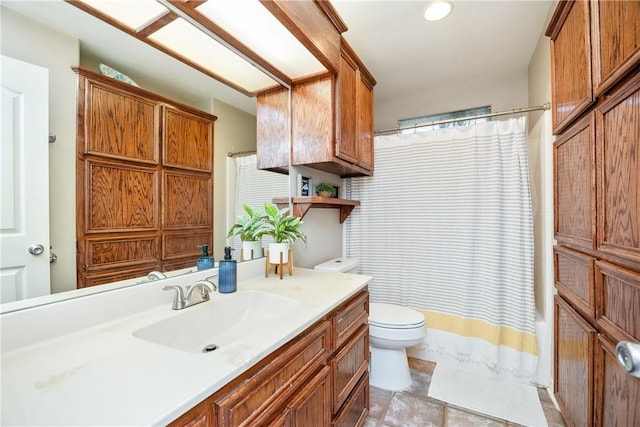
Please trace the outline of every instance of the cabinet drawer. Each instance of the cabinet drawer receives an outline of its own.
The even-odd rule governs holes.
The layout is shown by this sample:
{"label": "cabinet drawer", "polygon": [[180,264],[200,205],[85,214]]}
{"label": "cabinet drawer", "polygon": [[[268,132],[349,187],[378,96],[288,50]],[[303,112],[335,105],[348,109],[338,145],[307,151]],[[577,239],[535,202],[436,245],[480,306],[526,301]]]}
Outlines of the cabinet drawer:
{"label": "cabinet drawer", "polygon": [[593,410],[593,360],[596,331],[574,310],[561,297],[555,296],[555,314],[554,337],[555,359],[554,374],[555,396],[569,425],[582,426],[591,425]]}
{"label": "cabinet drawer", "polygon": [[610,427],[625,426],[636,426],[640,425],[640,379],[625,374],[617,364],[615,353],[615,345],[601,335],[598,342],[596,363],[597,367],[595,398],[598,403],[595,407],[596,426]]}
{"label": "cabinet drawer", "polygon": [[602,261],[596,261],[596,286],[598,290],[597,313],[597,320],[603,331],[616,340],[622,340],[632,338],[640,341],[640,274],[625,269]]}
{"label": "cabinet drawer", "polygon": [[554,144],[554,225],[555,237],[559,243],[566,243],[589,249],[595,249],[596,240],[596,196],[595,125],[594,116],[590,114],[557,138]]}
{"label": "cabinet drawer", "polygon": [[331,362],[333,398],[333,414],[337,413],[340,408],[347,399],[363,374],[367,372],[369,359],[369,330],[368,325],[362,325],[356,334],[344,348],[340,349]]}
{"label": "cabinet drawer", "polygon": [[332,318],[332,328],[334,332],[332,338],[332,350],[335,351],[348,340],[350,336],[356,332],[362,325],[368,325],[369,299],[369,295],[367,289],[358,296],[354,298],[336,310],[335,314]]}
{"label": "cabinet drawer", "polygon": [[227,394],[223,391],[220,397],[215,400],[216,408],[216,426],[248,426],[259,425],[275,415],[287,402],[297,389],[309,379],[327,361],[329,345],[328,333],[329,325],[328,321],[321,321],[300,340],[291,344],[277,357],[266,364],[239,384],[232,384]]}
{"label": "cabinet drawer", "polygon": [[554,266],[555,283],[559,293],[574,305],[580,311],[594,320],[596,315],[595,302],[594,258],[562,247],[556,247],[554,250],[555,261]]}
{"label": "cabinet drawer", "polygon": [[339,413],[332,422],[332,426],[339,427],[345,427],[362,426],[368,414],[369,402],[369,375],[366,371],[364,375],[360,380],[353,391],[351,395]]}

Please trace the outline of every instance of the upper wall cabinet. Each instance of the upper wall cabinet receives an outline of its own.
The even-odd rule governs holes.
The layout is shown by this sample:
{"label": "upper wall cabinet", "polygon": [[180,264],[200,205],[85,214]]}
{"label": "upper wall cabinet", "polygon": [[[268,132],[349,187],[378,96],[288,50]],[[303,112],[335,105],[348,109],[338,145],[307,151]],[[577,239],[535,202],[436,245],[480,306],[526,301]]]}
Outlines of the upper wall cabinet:
{"label": "upper wall cabinet", "polygon": [[[344,177],[371,175],[373,171],[373,87],[376,82],[347,43],[342,39],[341,49],[340,68],[338,74],[327,74],[310,78],[294,84],[291,93],[291,164],[307,166]],[[258,125],[258,168],[276,170],[282,166],[282,156],[276,154],[283,151],[287,143],[287,138],[274,139],[275,135],[286,133],[287,120],[268,120],[268,117],[278,117],[289,116],[288,106],[283,99],[277,100],[285,95],[277,91],[258,95],[257,121]]]}
{"label": "upper wall cabinet", "polygon": [[559,2],[546,33],[551,39],[553,110],[553,130],[555,135],[563,131],[599,97],[630,73],[640,62],[640,30],[638,18],[640,14],[640,1],[629,1],[569,0]]}

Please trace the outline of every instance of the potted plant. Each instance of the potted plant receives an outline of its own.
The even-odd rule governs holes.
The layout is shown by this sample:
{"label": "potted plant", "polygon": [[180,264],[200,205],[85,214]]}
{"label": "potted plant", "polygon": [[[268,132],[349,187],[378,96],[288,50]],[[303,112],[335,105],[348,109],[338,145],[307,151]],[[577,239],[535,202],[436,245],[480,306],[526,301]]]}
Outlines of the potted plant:
{"label": "potted plant", "polygon": [[266,233],[265,224],[265,212],[260,209],[253,210],[248,206],[244,204],[243,208],[247,215],[240,215],[236,218],[236,222],[230,229],[227,238],[234,236],[239,236],[242,242],[242,260],[249,260],[253,258],[258,258],[262,256],[262,236]]}
{"label": "potted plant", "polygon": [[332,196],[335,190],[335,186],[325,183],[320,183],[320,184],[316,186],[316,194],[322,197],[328,198]]}
{"label": "potted plant", "polygon": [[275,241],[269,244],[269,262],[273,264],[280,264],[280,255],[282,252],[282,264],[289,262],[289,245],[299,239],[307,244],[307,238],[300,228],[303,223],[300,218],[288,214],[290,207],[279,209],[275,206],[267,203],[264,210],[265,212],[264,220],[265,224],[265,230],[264,234],[272,237]]}

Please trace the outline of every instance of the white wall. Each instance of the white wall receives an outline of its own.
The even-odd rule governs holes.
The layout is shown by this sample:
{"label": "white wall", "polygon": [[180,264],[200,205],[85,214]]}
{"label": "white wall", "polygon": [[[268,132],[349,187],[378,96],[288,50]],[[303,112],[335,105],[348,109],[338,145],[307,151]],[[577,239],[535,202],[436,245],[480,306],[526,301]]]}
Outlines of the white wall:
{"label": "white wall", "polygon": [[59,292],[76,288],[76,244],[75,203],[76,113],[76,77],[70,66],[79,64],[79,40],[58,32],[5,8],[0,8],[1,19],[0,34],[2,54],[47,68],[49,72],[49,119],[50,131],[56,134],[57,138],[56,142],[49,145],[50,173],[49,181],[50,193],[50,241],[53,251],[58,257],[57,262],[51,264],[51,282],[52,292]]}
{"label": "white wall", "polygon": [[390,99],[375,101],[375,130],[397,127],[397,120],[491,105],[493,111],[504,111],[527,106],[527,69],[520,72],[510,75],[495,75],[457,82],[455,85],[441,86],[427,90],[421,90],[417,87],[415,92],[410,95],[401,96]]}

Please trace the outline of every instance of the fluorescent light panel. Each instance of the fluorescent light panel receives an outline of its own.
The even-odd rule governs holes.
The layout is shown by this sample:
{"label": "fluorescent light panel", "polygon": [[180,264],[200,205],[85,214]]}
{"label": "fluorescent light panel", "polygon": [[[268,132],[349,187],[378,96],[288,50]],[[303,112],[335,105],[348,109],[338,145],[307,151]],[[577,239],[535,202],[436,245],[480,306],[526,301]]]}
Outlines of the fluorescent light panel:
{"label": "fluorescent light panel", "polygon": [[126,26],[134,30],[142,25],[168,11],[164,6],[153,0],[129,0],[125,1],[121,0],[83,0],[83,3],[87,4],[97,10],[108,16],[114,18]]}
{"label": "fluorescent light panel", "polygon": [[275,81],[248,62],[206,34],[183,19],[179,18],[149,36],[149,39],[162,45],[206,69],[227,79],[250,91],[255,91],[277,85]]}

